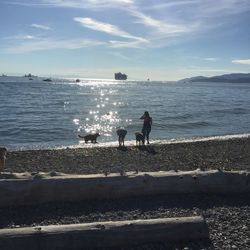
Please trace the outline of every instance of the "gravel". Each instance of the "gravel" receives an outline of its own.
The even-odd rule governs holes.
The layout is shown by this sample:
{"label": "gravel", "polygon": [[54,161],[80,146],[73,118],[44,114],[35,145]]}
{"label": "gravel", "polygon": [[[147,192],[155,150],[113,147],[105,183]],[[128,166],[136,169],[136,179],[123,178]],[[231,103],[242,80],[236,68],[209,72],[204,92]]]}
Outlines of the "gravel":
{"label": "gravel", "polygon": [[66,203],[46,204],[38,206],[32,206],[0,209],[0,228],[9,228],[44,225],[51,225],[94,222],[99,221],[144,219],[164,217],[175,217],[201,215],[205,218],[209,228],[210,237],[210,241],[181,242],[170,245],[166,243],[151,244],[122,248],[127,250],[136,249],[220,249],[250,249],[250,241],[249,237],[250,229],[250,198],[245,194],[227,196],[223,195],[180,195],[176,196],[170,195],[162,195],[154,197],[150,196],[146,197],[107,201],[93,201],[77,203]]}
{"label": "gravel", "polygon": [[[219,195],[187,195],[142,197],[109,201],[93,201],[77,203],[62,203],[0,209],[0,228],[8,228],[55,224],[68,224],[100,221],[144,219],[164,217],[173,217],[197,215],[203,215],[209,227],[210,241],[180,242],[171,245],[167,243],[151,244],[121,248],[125,250],[168,249],[240,249],[245,250],[250,248],[250,194],[231,195],[227,196]],[[225,140],[217,140],[157,145],[152,145],[145,147],[126,147],[122,149],[114,147],[101,147],[54,150],[38,150],[9,152],[5,170],[12,172],[47,172],[54,171],[66,173],[83,174],[110,172],[131,171],[190,170],[199,168],[204,169],[249,170],[250,154],[250,138],[237,138]]]}

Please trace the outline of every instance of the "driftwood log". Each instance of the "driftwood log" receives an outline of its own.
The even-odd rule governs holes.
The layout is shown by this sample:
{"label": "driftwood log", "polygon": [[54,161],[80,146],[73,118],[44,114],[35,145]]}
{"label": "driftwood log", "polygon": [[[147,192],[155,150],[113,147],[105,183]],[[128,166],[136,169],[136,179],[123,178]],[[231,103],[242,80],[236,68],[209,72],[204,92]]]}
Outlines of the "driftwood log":
{"label": "driftwood log", "polygon": [[208,239],[209,235],[207,225],[202,217],[198,216],[192,217],[166,218],[145,220],[123,221],[90,223],[86,224],[62,225],[21,228],[15,229],[4,229],[0,230],[0,250],[25,250],[29,249],[36,250],[45,249],[47,250],[82,249],[98,247],[107,247],[122,246],[147,243],[152,242],[164,242],[181,241],[203,239]]}
{"label": "driftwood log", "polygon": [[0,179],[0,207],[47,203],[48,202],[76,202],[86,200],[94,200],[113,199],[127,197],[147,195],[191,193],[220,193],[224,194],[246,192],[250,192],[250,175],[247,171],[230,172],[216,171],[218,170],[205,171],[195,170],[197,171],[179,172],[153,172],[134,174],[136,173],[111,174],[107,176],[103,175],[66,175],[53,173],[53,176],[42,173],[36,175],[20,174],[12,174],[9,180],[7,175],[1,175],[5,178]]}

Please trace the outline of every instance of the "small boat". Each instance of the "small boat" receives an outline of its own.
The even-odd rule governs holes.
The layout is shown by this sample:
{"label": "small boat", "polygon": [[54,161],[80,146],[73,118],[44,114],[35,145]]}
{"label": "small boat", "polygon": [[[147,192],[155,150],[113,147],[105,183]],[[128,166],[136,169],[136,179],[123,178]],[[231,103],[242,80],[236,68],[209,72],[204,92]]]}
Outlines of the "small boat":
{"label": "small boat", "polygon": [[43,81],[50,82],[52,82],[51,78],[45,78],[47,79],[43,79]]}
{"label": "small boat", "polygon": [[76,79],[77,84],[79,81],[80,83],[80,79]]}

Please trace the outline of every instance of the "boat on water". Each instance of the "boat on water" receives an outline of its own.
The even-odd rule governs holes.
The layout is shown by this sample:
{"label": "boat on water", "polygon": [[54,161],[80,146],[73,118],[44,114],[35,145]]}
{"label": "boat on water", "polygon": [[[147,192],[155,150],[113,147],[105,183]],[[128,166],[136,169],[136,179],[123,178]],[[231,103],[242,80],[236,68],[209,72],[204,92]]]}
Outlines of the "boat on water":
{"label": "boat on water", "polygon": [[51,78],[45,78],[47,79],[43,79],[43,81],[50,82],[52,82]]}
{"label": "boat on water", "polygon": [[115,78],[115,80],[127,80],[127,75],[120,72],[114,74]]}
{"label": "boat on water", "polygon": [[80,79],[76,79],[76,82],[79,83],[80,81]]}

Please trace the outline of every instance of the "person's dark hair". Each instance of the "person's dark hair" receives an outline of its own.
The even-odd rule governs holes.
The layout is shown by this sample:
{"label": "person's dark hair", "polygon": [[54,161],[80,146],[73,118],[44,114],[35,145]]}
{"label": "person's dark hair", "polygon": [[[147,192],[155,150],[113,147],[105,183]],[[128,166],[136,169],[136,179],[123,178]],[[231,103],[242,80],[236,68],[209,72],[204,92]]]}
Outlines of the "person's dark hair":
{"label": "person's dark hair", "polygon": [[145,113],[145,116],[149,117],[149,112],[147,111],[145,111],[144,115]]}

